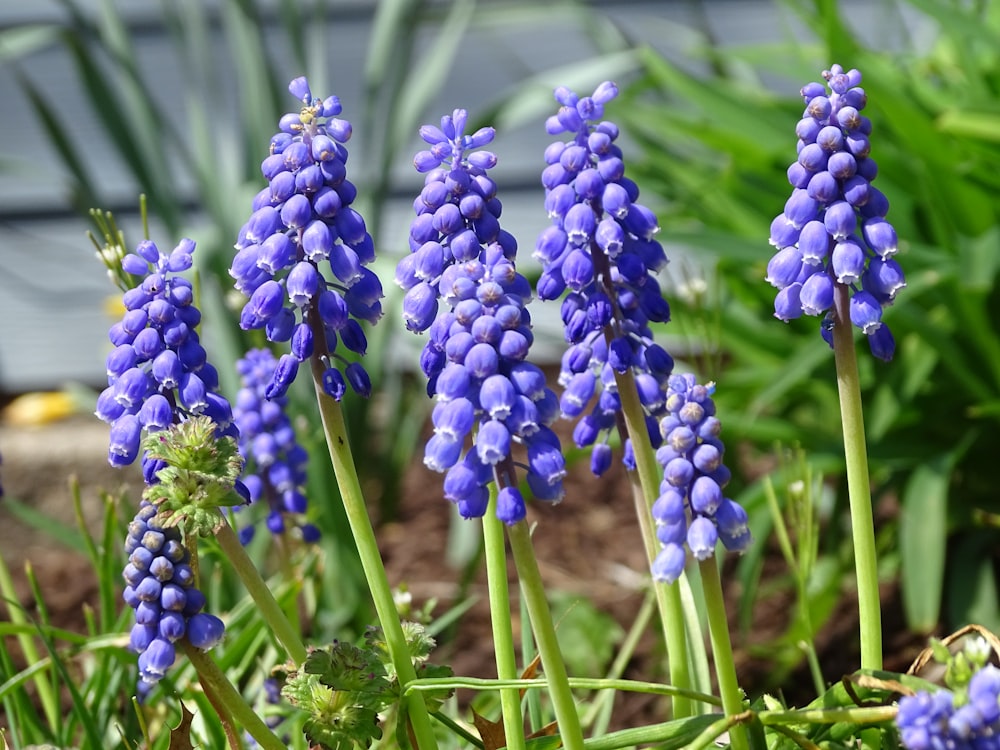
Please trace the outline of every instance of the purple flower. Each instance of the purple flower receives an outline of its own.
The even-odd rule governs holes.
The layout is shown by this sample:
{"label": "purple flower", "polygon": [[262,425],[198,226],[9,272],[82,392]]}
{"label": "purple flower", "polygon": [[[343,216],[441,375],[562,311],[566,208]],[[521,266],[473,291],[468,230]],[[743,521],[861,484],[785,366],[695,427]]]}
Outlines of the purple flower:
{"label": "purple flower", "polygon": [[410,331],[430,333],[420,361],[428,380],[428,393],[438,401],[433,413],[434,434],[425,447],[425,465],[445,473],[444,496],[456,504],[464,517],[480,517],[486,512],[490,482],[498,484],[497,516],[510,525],[524,518],[527,508],[518,488],[512,452],[518,444],[527,452],[527,481],[536,499],[555,502],[562,498],[565,464],[557,437],[548,426],[556,416],[556,400],[540,369],[526,360],[533,339],[530,316],[525,306],[531,296],[530,283],[515,269],[516,240],[499,226],[501,205],[496,196],[496,185],[486,172],[496,163],[495,154],[473,150],[490,143],[495,133],[490,127],[465,136],[466,112],[459,109],[441,119],[441,127],[425,126],[419,132],[430,148],[415,155],[416,170],[426,174],[423,189],[414,204],[416,215],[410,230],[410,253],[397,264],[396,279],[406,292],[402,315]]}
{"label": "purple flower", "polygon": [[973,674],[965,690],[958,694],[944,689],[933,692],[922,691],[899,699],[896,722],[904,746],[910,750],[936,750],[943,748],[950,750],[980,750],[986,748],[1000,748],[1000,670],[988,663]]}
{"label": "purple flower", "polygon": [[[130,465],[138,456],[143,431],[154,432],[197,415],[208,416],[217,424],[219,436],[236,436],[230,404],[218,391],[219,384],[217,370],[208,362],[196,330],[202,316],[193,302],[191,282],[177,274],[191,267],[195,242],[185,239],[168,254],[161,252],[153,242],[147,240],[140,243],[134,252],[124,256],[121,264],[124,271],[141,279],[139,285],[124,292],[123,303],[126,311],[121,321],[110,327],[109,338],[115,347],[106,359],[108,386],[98,397],[96,415],[110,425],[109,462],[115,466]],[[143,458],[143,467],[148,479],[155,481],[155,471]]]}
{"label": "purple flower", "polygon": [[798,137],[798,158],[787,170],[793,192],[783,211],[772,223],[770,243],[778,249],[768,265],[765,279],[779,290],[775,300],[775,317],[786,322],[802,315],[824,316],[820,328],[826,340],[833,322],[834,285],[848,285],[852,299],[850,321],[866,334],[872,354],[880,359],[891,360],[895,343],[881,316],[881,309],[893,303],[896,293],[906,285],[903,272],[893,257],[897,252],[897,236],[887,220],[888,200],[872,183],[878,170],[870,155],[871,120],[860,114],[867,101],[859,72],[834,65],[822,74],[827,84],[811,83],[801,89],[806,108],[795,130]]}
{"label": "purple flower", "polygon": [[374,245],[361,215],[351,205],[358,191],[346,177],[347,143],[352,133],[350,122],[337,117],[342,109],[337,97],[313,98],[305,77],[292,80],[288,90],[303,103],[300,112],[285,114],[279,122],[280,132],[271,138],[270,154],[260,166],[268,185],[254,198],[252,214],[240,231],[230,271],[237,289],[248,297],[239,322],[243,329],[263,329],[270,342],[290,342],[290,354],[283,356],[268,385],[268,399],[282,396],[295,378],[299,363],[318,356],[328,370],[321,382],[328,395],[340,400],[345,383],[367,398],[367,375],[358,363],[345,379],[339,371],[349,361],[334,351],[338,342],[357,355],[363,355],[368,345],[359,320],[374,324],[381,316],[382,286],[377,276],[365,266],[374,261]]}
{"label": "purple flower", "polygon": [[665,388],[674,364],[670,355],[653,341],[650,323],[667,323],[671,312],[653,275],[668,263],[662,246],[653,238],[660,228],[652,211],[638,202],[639,190],[625,175],[622,153],[617,145],[618,127],[602,118],[604,106],[619,93],[614,83],[604,82],[590,96],[581,98],[564,87],[554,92],[561,109],[545,123],[550,135],[568,133],[568,140],[552,143],[546,150],[542,181],[546,190],[546,208],[554,224],[540,234],[534,254],[544,269],[536,287],[540,299],[562,299],[561,313],[569,348],[563,358],[558,382],[565,388],[560,403],[563,417],[581,419],[573,436],[578,447],[593,446],[592,466],[595,472],[606,471],[606,436],[621,410],[614,375],[631,372],[637,381],[640,400],[650,420],[649,438],[656,447],[660,444],[654,418],[663,414]]}
{"label": "purple flower", "polygon": [[126,584],[122,599],[135,611],[135,622],[130,633],[130,647],[139,654],[138,665],[142,682],[155,685],[174,663],[176,654],[175,642],[186,636],[195,648],[210,649],[220,641],[224,632],[224,625],[220,619],[202,611],[206,599],[194,583],[194,574],[190,566],[190,555],[177,528],[163,526],[156,517],[156,507],[144,500],[128,528],[125,551],[129,559],[122,573]]}
{"label": "purple flower", "polygon": [[739,552],[745,550],[751,540],[746,513],[740,505],[724,496],[723,490],[729,480],[730,473],[723,463],[724,446],[720,438],[721,424],[715,415],[715,405],[711,397],[715,384],[698,385],[693,375],[674,375],[669,378],[665,408],[668,413],[658,425],[664,441],[657,451],[657,460],[664,469],[659,495],[652,510],[662,548],[651,569],[655,580],[671,583],[679,577],[686,563],[688,551],[700,561],[714,554],[717,541],[721,541],[726,549]]}
{"label": "purple flower", "polygon": [[[295,431],[287,412],[287,396],[267,399],[267,390],[280,363],[268,349],[252,349],[236,363],[242,386],[236,398],[233,418],[239,429],[239,451],[245,462],[242,480],[249,492],[251,504],[268,507],[267,526],[272,533],[282,534],[290,523],[307,542],[318,539],[318,529],[303,520],[306,507],[305,487],[307,480],[308,453],[297,441]],[[245,544],[253,537],[255,527],[252,523],[240,529],[240,537]]]}

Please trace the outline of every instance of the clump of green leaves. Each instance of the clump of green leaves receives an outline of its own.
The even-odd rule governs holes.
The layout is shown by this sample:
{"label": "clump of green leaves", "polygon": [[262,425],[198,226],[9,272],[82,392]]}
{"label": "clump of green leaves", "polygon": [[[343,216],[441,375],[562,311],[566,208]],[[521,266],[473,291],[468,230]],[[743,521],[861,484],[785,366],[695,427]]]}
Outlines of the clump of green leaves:
{"label": "clump of green leaves", "polygon": [[[435,640],[426,632],[424,625],[416,622],[403,621],[402,626],[410,657],[415,669],[418,679],[431,678],[445,678],[453,676],[453,670],[445,665],[438,665],[428,662],[429,656],[436,644]],[[369,627],[365,636],[366,645],[378,655],[385,667],[392,691],[398,698],[399,688],[398,678],[390,657],[389,650],[380,627]],[[438,711],[444,702],[453,692],[449,689],[422,692],[430,712]]]}
{"label": "clump of green leaves", "polygon": [[[310,714],[303,727],[307,740],[329,750],[350,750],[356,747],[368,747],[383,734],[378,715],[400,701],[399,683],[380,627],[369,627],[362,645],[358,646],[337,640],[325,648],[311,650],[301,669],[288,671],[281,695],[292,704]],[[420,623],[404,622],[403,627],[410,655],[419,677],[450,677],[453,673],[450,667],[430,664],[426,660],[436,644]],[[452,691],[443,689],[424,693],[430,711],[438,710]]]}
{"label": "clump of green leaves", "polygon": [[933,660],[946,666],[943,681],[945,686],[956,693],[964,693],[973,675],[989,663],[992,652],[992,648],[985,638],[977,635],[964,638],[962,642],[962,648],[953,654],[946,642],[934,638],[930,639],[930,647]]}
{"label": "clump of green leaves", "polygon": [[219,507],[238,505],[245,500],[235,489],[243,464],[235,438],[217,436],[218,425],[207,417],[195,417],[166,429],[149,434],[144,441],[143,446],[150,459],[161,460],[167,465],[157,472],[158,483],[147,487],[143,494],[145,499],[157,506],[159,515],[166,527],[176,526],[183,521],[186,529],[202,535],[212,535],[224,520],[218,511]]}
{"label": "clump of green leaves", "polygon": [[301,669],[290,672],[282,690],[283,698],[310,714],[303,728],[307,739],[329,750],[349,750],[357,746],[366,747],[382,736],[378,713],[390,704],[392,697],[384,666],[375,652],[336,640],[331,646],[311,651]]}

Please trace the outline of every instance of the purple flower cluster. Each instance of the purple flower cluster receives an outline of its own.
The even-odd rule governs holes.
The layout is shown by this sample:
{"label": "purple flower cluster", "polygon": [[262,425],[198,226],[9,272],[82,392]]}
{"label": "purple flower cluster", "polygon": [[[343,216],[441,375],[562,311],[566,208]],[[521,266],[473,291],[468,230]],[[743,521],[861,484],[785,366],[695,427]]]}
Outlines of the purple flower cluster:
{"label": "purple flower cluster", "polygon": [[[444,483],[445,497],[456,504],[464,517],[480,517],[487,511],[489,483],[495,479],[499,485],[497,516],[510,525],[524,518],[527,509],[517,486],[511,448],[522,443],[527,455],[527,482],[537,500],[560,501],[565,465],[558,438],[548,426],[557,416],[558,403],[539,368],[525,361],[533,339],[526,304],[531,298],[530,283],[515,269],[516,240],[498,225],[501,205],[496,196],[496,185],[486,172],[497,162],[494,153],[472,150],[491,143],[495,134],[491,127],[464,136],[467,112],[459,110],[441,119],[441,127],[424,126],[419,133],[430,148],[414,157],[415,168],[426,175],[424,186],[414,204],[416,215],[410,230],[410,254],[399,262],[395,278],[405,291],[403,316],[409,330],[430,332],[421,356],[421,367],[429,379],[428,391],[438,402],[433,411],[434,434],[425,447],[425,465],[436,471],[447,473]],[[472,433],[472,449],[465,450],[466,438]]]}
{"label": "purple flower cluster", "polygon": [[718,540],[730,551],[744,551],[751,541],[746,512],[739,504],[724,496],[723,490],[730,478],[730,472],[723,463],[724,446],[720,438],[721,424],[715,415],[715,406],[711,397],[715,384],[699,385],[692,374],[674,375],[669,378],[666,401],[667,415],[659,425],[664,441],[656,456],[664,471],[659,495],[652,509],[661,550],[651,567],[654,580],[671,583],[679,577],[686,564],[688,550],[697,560],[704,560],[713,554]]}
{"label": "purple flower cluster", "polygon": [[[370,378],[360,363],[349,362],[336,352],[338,341],[350,351],[363,356],[368,344],[359,319],[374,324],[381,316],[382,286],[377,276],[367,267],[375,258],[374,245],[361,214],[351,207],[358,191],[346,177],[347,143],[352,133],[350,122],[337,117],[342,110],[338,97],[314,98],[304,77],[291,81],[289,91],[304,104],[299,112],[285,114],[279,121],[280,132],[271,138],[270,153],[260,167],[269,184],[253,200],[253,213],[241,229],[230,271],[237,289],[249,297],[241,313],[240,324],[244,330],[264,329],[269,342],[290,342],[290,354],[282,354],[268,388],[268,398],[283,395],[295,378],[300,363],[317,354],[326,366],[322,387],[329,395],[339,400],[349,385],[366,398],[371,392]],[[343,372],[334,363],[340,361]]]}
{"label": "purple flower cluster", "polygon": [[157,521],[155,506],[144,500],[129,526],[125,549],[129,561],[122,572],[126,585],[123,597],[126,603],[135,610],[135,623],[130,634],[130,647],[139,654],[138,663],[141,680],[148,684],[157,683],[176,660],[175,642],[186,637],[195,648],[210,649],[220,641],[224,632],[224,624],[220,619],[202,611],[206,598],[196,586],[189,553],[177,528],[166,528]]}
{"label": "purple flower cluster", "polygon": [[[245,462],[242,480],[248,490],[252,505],[264,500],[269,509],[265,524],[272,534],[283,534],[289,521],[298,528],[304,541],[311,542],[318,540],[319,530],[313,525],[302,520],[308,506],[304,490],[307,480],[308,453],[297,441],[294,428],[286,412],[287,397],[266,398],[266,393],[279,362],[268,349],[252,349],[236,363],[242,386],[234,403],[234,420],[239,429],[239,451]],[[240,539],[245,545],[253,537],[255,526],[251,524],[240,529]]]}
{"label": "purple flower cluster", "polygon": [[781,214],[772,222],[770,241],[778,250],[768,264],[766,280],[779,290],[775,300],[775,316],[784,322],[805,315],[824,315],[821,330],[826,340],[831,343],[835,284],[847,285],[851,292],[849,318],[866,335],[873,356],[890,361],[896,347],[891,332],[882,321],[882,311],[905,285],[904,273],[893,257],[897,252],[897,235],[886,217],[889,205],[885,195],[871,184],[877,174],[877,164],[870,157],[871,120],[861,114],[868,98],[860,86],[861,72],[834,65],[822,74],[827,84],[811,83],[801,89],[806,108],[796,128],[798,158],[788,169],[788,180],[794,189]]}
{"label": "purple flower cluster", "polygon": [[579,447],[594,445],[591,468],[600,475],[610,463],[610,451],[601,436],[614,427],[621,408],[614,375],[632,371],[646,415],[648,431],[654,447],[660,443],[655,417],[663,413],[665,385],[674,365],[671,356],[653,340],[649,324],[667,322],[671,312],[653,275],[668,263],[662,246],[653,238],[660,228],[654,213],[638,202],[639,188],[626,176],[615,123],[602,120],[604,105],[618,94],[616,85],[605,81],[590,96],[581,98],[564,87],[554,90],[561,109],[545,123],[549,134],[569,133],[569,140],[552,143],[546,150],[542,182],[546,191],[545,205],[553,224],[539,236],[534,254],[544,268],[536,288],[543,301],[563,297],[561,314],[569,347],[562,360],[559,382],[565,389],[559,404],[566,418],[579,418],[593,401],[593,408],[578,422],[573,439]]}
{"label": "purple flower cluster", "polygon": [[994,750],[1000,747],[1000,670],[992,665],[987,665],[973,675],[968,685],[966,702],[956,707],[955,693],[944,689],[933,693],[924,691],[899,699],[896,721],[903,744],[909,750]]}
{"label": "purple flower cluster", "polygon": [[[106,366],[109,385],[97,399],[96,415],[110,425],[109,462],[116,467],[132,464],[138,456],[143,429],[149,432],[161,430],[190,416],[203,415],[211,418],[218,426],[220,435],[235,436],[236,431],[229,402],[218,393],[219,382],[217,370],[208,362],[196,330],[202,315],[194,304],[191,282],[177,274],[191,268],[195,243],[187,238],[168,254],[161,252],[153,242],[147,240],[140,243],[134,252],[123,256],[122,267],[126,273],[143,278],[139,284],[125,292],[122,299],[125,310],[124,318],[110,328],[109,337],[115,348],[107,357]],[[148,485],[155,481],[156,464],[143,459],[143,471]]]}

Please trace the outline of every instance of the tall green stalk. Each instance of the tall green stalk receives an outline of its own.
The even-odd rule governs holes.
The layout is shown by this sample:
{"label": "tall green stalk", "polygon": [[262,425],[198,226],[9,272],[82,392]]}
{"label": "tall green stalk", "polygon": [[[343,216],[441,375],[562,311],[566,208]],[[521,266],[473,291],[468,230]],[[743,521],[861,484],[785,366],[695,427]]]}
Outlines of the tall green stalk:
{"label": "tall green stalk", "polygon": [[[311,361],[314,385],[327,444],[345,509],[393,666],[397,674],[401,691],[405,691],[407,683],[416,678],[416,674],[379,550],[358,477],[340,404],[324,392],[322,385],[324,365],[316,356]],[[437,745],[425,702],[419,693],[404,693],[409,717],[419,750],[435,750]]]}
{"label": "tall green stalk", "polygon": [[[713,556],[701,561],[699,565],[714,659],[715,668],[724,710],[729,717],[733,717],[743,712],[742,692],[738,683],[732,649],[726,612],[717,560]],[[729,731],[732,750],[749,750],[748,738],[745,727],[741,724],[734,724]]]}
{"label": "tall green stalk", "polygon": [[[490,499],[487,511],[483,520],[485,553],[492,629],[498,678],[502,680],[515,680],[519,677],[515,655],[509,593],[503,524],[496,515],[497,487],[495,483],[490,485]],[[525,750],[524,728],[519,687],[500,688],[500,696],[505,736],[508,750]]]}
{"label": "tall green stalk", "polygon": [[206,693],[211,693],[251,735],[264,750],[284,750],[286,746],[246,702],[212,658],[206,653],[192,646],[185,638],[179,642],[185,654],[196,669],[199,677],[206,689]]}
{"label": "tall green stalk", "polygon": [[303,665],[307,656],[307,651],[298,632],[291,623],[278,603],[244,548],[228,521],[224,519],[222,524],[216,534],[216,538],[227,558],[260,610],[264,619],[295,665]]}
{"label": "tall green stalk", "polygon": [[[53,731],[57,730],[62,722],[58,696],[44,671],[36,675],[33,679],[46,719]],[[28,625],[29,620],[19,602],[9,570],[1,554],[0,556],[0,594],[5,599],[10,622],[16,625]],[[40,656],[33,637],[26,634],[18,634],[17,639],[28,664],[37,664],[40,660]]]}
{"label": "tall green stalk", "polygon": [[508,527],[507,531],[522,590],[544,670],[563,745],[568,750],[584,750],[582,728],[559,645],[526,521],[522,520]]}
{"label": "tall green stalk", "polygon": [[[647,558],[651,564],[656,558],[660,547],[656,534],[650,509],[659,493],[660,476],[654,452],[646,436],[645,418],[631,372],[615,376],[627,430],[631,440],[637,470],[629,472],[633,487],[633,497]],[[666,644],[671,685],[684,689],[691,689],[692,683],[688,659],[684,611],[679,587],[674,585],[660,585],[654,582],[653,585]],[[687,697],[676,695],[672,698],[672,718],[684,718],[693,714],[692,704]]]}
{"label": "tall green stalk", "polygon": [[856,354],[849,312],[850,300],[848,287],[838,282],[835,286],[833,341],[843,432],[853,543],[855,555],[860,627],[861,665],[862,669],[882,669],[882,655],[881,615],[872,505],[867,458],[867,452]]}

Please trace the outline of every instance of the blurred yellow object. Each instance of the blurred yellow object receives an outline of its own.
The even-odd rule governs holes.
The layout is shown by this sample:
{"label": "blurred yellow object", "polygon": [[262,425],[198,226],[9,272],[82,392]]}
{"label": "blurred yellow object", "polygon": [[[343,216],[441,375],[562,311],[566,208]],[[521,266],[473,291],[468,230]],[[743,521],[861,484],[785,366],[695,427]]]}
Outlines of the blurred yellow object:
{"label": "blurred yellow object", "polygon": [[0,412],[0,420],[7,424],[15,426],[35,426],[47,424],[67,417],[79,411],[79,400],[70,393],[63,391],[53,392],[34,392],[25,394],[16,398]]}
{"label": "blurred yellow object", "polygon": [[122,301],[121,295],[108,295],[103,299],[102,308],[105,314],[110,318],[114,320],[119,320],[125,314],[126,310]]}

